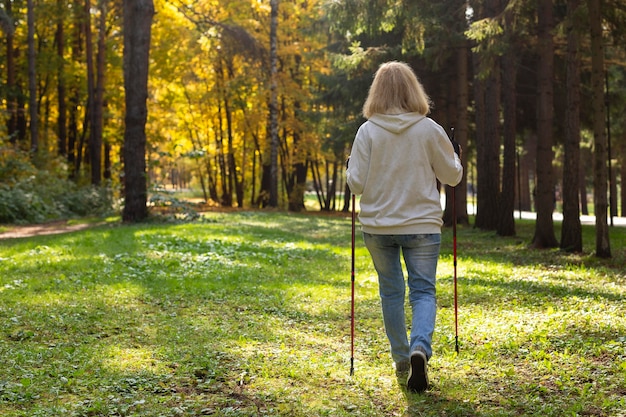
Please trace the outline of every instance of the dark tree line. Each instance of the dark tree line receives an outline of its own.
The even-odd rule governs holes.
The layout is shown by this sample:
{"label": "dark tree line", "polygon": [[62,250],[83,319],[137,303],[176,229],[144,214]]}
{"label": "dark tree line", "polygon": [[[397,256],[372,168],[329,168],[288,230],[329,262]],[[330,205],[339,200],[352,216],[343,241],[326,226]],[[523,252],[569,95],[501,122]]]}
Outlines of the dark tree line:
{"label": "dark tree line", "polygon": [[[537,216],[533,246],[539,248],[559,247],[573,251],[582,251],[580,213],[587,211],[586,178],[593,178],[594,212],[596,216],[596,256],[610,257],[609,230],[607,226],[608,204],[608,167],[605,83],[609,71],[623,79],[624,48],[618,42],[623,38],[626,9],[620,2],[591,0],[584,3],[576,0],[523,2],[493,0],[426,2],[405,2],[389,23],[389,14],[381,13],[388,5],[384,2],[371,3],[358,0],[345,0],[331,9],[332,15],[342,23],[340,34],[348,31],[359,34],[350,40],[353,52],[355,40],[360,45],[362,58],[352,70],[355,74],[372,72],[380,62],[390,59],[403,60],[411,64],[433,98],[435,106],[432,116],[444,126],[459,126],[457,133],[469,158],[465,161],[466,179],[471,176],[477,195],[475,226],[504,236],[515,234],[514,210],[518,207],[527,210],[534,208]],[[591,166],[588,159],[581,160],[581,133],[584,129],[593,136],[593,173],[585,170]],[[560,243],[554,233],[553,214],[561,197],[563,206],[564,225]],[[459,223],[467,223],[467,212],[465,202],[457,209]],[[623,131],[622,123],[615,123],[613,129]],[[606,63],[606,56],[611,56],[611,68]]]}

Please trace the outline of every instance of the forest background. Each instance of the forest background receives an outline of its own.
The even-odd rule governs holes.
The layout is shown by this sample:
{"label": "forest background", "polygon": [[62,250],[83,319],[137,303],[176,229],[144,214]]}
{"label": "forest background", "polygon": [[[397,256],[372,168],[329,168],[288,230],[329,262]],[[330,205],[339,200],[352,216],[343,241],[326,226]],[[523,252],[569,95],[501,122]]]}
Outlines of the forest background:
{"label": "forest background", "polygon": [[[623,114],[626,101],[625,70],[626,4],[617,0],[480,0],[476,1],[374,0],[203,0],[197,1],[153,0],[4,0],[0,6],[4,46],[0,59],[3,81],[0,92],[4,122],[0,124],[0,222],[32,222],[75,214],[84,215],[121,205],[125,221],[145,221],[150,206],[170,202],[163,190],[200,189],[205,202],[224,207],[278,207],[295,211],[304,210],[307,192],[315,196],[321,210],[349,210],[343,171],[357,127],[363,122],[360,111],[375,69],[384,61],[401,60],[412,65],[434,103],[431,117],[451,131],[463,148],[466,174],[455,196],[457,223],[468,223],[467,196],[477,195],[475,226],[504,236],[515,235],[514,209],[535,211],[537,215],[533,246],[582,251],[581,214],[596,213],[596,256],[610,257],[609,221],[625,211],[626,137]],[[552,214],[557,206],[564,213],[560,239],[555,236]],[[452,222],[449,197],[444,218]]]}

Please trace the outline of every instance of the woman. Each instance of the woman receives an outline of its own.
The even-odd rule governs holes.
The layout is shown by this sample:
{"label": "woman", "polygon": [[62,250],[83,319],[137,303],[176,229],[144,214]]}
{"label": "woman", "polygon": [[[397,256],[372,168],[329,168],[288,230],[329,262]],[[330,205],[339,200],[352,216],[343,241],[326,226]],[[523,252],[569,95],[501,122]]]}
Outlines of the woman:
{"label": "woman", "polygon": [[[359,216],[365,243],[377,272],[384,324],[396,370],[400,373],[408,371],[407,387],[410,391],[421,392],[428,389],[427,363],[432,354],[431,344],[436,314],[436,270],[441,240],[442,212],[437,181],[454,186],[460,182],[463,172],[458,145],[457,154],[444,129],[427,116],[430,109],[429,99],[411,68],[406,63],[388,62],[381,65],[376,73],[363,108],[363,115],[367,120],[359,129],[354,140],[347,170],[347,181],[351,191],[361,196]],[[404,306],[406,285],[400,255],[404,258],[408,276],[409,300],[412,310],[410,341],[407,337]]]}

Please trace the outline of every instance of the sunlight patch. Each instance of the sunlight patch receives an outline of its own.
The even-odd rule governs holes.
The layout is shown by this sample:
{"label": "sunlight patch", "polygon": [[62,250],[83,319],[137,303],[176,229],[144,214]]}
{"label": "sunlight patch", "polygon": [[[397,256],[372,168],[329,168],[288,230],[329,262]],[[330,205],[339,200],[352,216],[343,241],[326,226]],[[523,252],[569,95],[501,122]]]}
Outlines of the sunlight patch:
{"label": "sunlight patch", "polygon": [[115,346],[110,346],[104,356],[103,362],[103,366],[118,371],[125,372],[150,371],[152,372],[161,370],[165,367],[155,358],[153,350],[145,348],[135,348]]}

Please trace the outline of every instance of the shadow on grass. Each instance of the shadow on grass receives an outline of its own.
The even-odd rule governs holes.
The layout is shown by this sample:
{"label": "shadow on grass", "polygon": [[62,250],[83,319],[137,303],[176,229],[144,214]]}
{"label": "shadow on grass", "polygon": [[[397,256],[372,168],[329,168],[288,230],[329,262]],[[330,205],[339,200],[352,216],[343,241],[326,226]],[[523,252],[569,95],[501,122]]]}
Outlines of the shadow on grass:
{"label": "shadow on grass", "polygon": [[[576,283],[563,278],[560,283],[551,283],[539,282],[531,277],[519,277],[512,279],[483,278],[473,271],[470,276],[458,277],[458,285],[462,293],[463,303],[491,305],[498,306],[513,299],[528,306],[540,306],[556,300],[562,300],[574,298],[587,299],[603,299],[609,302],[620,302],[624,297],[618,293],[583,287]],[[438,279],[444,285],[450,286],[451,278]],[[490,288],[495,290],[486,292],[484,288]]]}
{"label": "shadow on grass", "polygon": [[466,401],[461,401],[446,397],[442,392],[438,391],[436,386],[431,386],[427,391],[420,393],[409,392],[406,388],[406,377],[398,377],[397,382],[398,388],[402,393],[407,405],[406,412],[402,415],[405,417],[437,417],[442,415],[454,417],[470,417],[493,416],[493,414],[480,412],[474,405]]}

